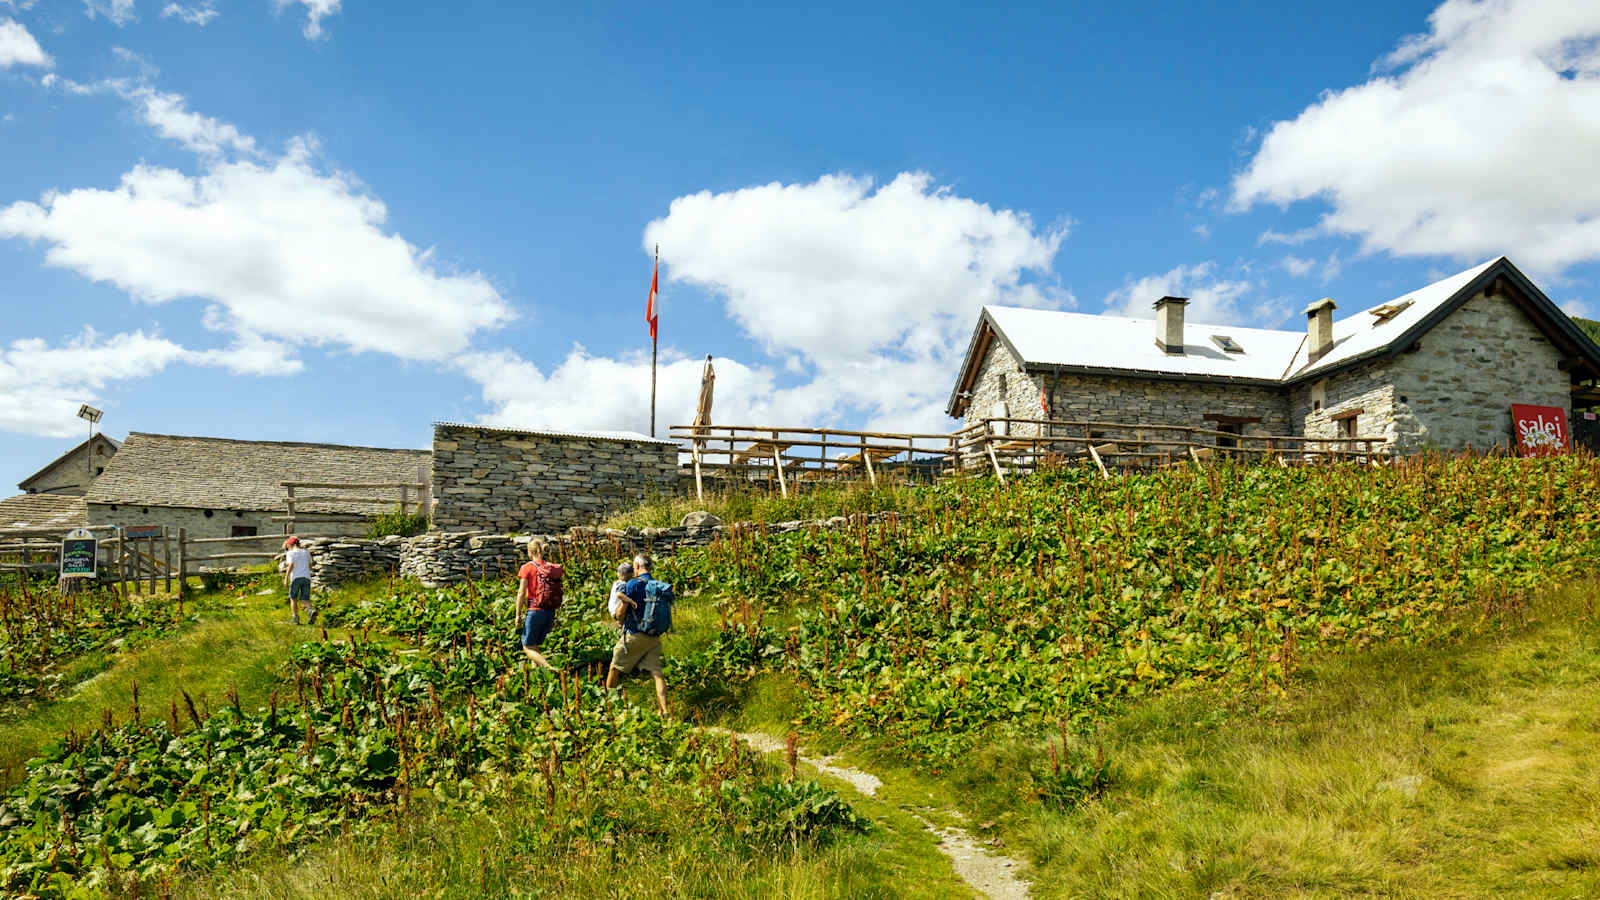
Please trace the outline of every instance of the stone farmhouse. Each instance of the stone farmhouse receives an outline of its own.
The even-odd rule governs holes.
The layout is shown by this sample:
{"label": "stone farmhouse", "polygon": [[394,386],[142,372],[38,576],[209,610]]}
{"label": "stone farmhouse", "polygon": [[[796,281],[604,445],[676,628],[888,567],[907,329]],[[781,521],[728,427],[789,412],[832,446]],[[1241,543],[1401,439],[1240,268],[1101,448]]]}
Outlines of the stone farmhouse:
{"label": "stone farmhouse", "polygon": [[1511,403],[1558,407],[1568,413],[1600,404],[1600,348],[1507,259],[1501,257],[1336,321],[1334,300],[1324,299],[1307,307],[1305,332],[1185,323],[1186,298],[1165,297],[1155,301],[1155,321],[1097,315],[992,306],[983,309],[946,411],[972,425],[988,417],[1188,426],[1235,434],[1378,438],[1392,451],[1505,447],[1512,439]]}
{"label": "stone farmhouse", "polygon": [[[236,537],[282,533],[286,507],[284,482],[369,483],[428,482],[430,467],[430,451],[308,443],[255,441],[140,433],[131,433],[85,497],[89,523],[120,526],[159,525],[186,529],[193,538]],[[369,515],[394,509],[399,496],[373,494],[370,500],[298,503],[296,512],[348,515]]]}

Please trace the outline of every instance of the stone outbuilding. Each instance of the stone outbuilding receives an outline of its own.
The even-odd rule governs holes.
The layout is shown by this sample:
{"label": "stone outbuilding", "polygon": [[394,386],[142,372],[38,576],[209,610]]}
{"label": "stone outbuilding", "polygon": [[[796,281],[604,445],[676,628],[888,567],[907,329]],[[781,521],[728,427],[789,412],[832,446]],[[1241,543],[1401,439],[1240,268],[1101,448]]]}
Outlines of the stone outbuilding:
{"label": "stone outbuilding", "polygon": [[[158,525],[187,529],[191,537],[235,537],[281,533],[285,523],[273,520],[286,514],[284,482],[363,483],[427,483],[430,476],[430,451],[294,442],[251,441],[134,432],[130,434],[85,497],[90,524],[123,526]],[[392,510],[398,502],[394,494],[383,497],[375,493],[370,500],[309,501],[297,504],[296,513],[325,513],[367,516]],[[299,525],[301,531],[329,530]]]}
{"label": "stone outbuilding", "polygon": [[1156,299],[1154,329],[1150,320],[997,306],[983,308],[946,411],[972,425],[989,417],[1187,426],[1239,434],[1377,438],[1393,451],[1484,449],[1512,442],[1511,404],[1558,407],[1567,413],[1600,403],[1600,348],[1504,256],[1336,321],[1330,298],[1309,305],[1305,332],[1185,323],[1186,298]]}
{"label": "stone outbuilding", "polygon": [[121,446],[119,441],[97,433],[54,460],[18,484],[19,489],[28,494],[48,494],[84,496]]}

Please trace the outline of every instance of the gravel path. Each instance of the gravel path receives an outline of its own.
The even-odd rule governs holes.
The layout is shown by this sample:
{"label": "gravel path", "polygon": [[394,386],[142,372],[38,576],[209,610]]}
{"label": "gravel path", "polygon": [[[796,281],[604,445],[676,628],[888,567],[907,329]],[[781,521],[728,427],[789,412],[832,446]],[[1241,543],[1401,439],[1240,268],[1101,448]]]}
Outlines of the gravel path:
{"label": "gravel path", "polygon": [[[992,900],[1026,900],[1030,895],[1029,884],[1017,874],[1024,868],[1018,861],[990,850],[965,829],[954,826],[938,827],[920,813],[912,811],[925,828],[939,838],[938,848],[951,862],[958,875],[979,895]],[[874,797],[884,782],[876,775],[838,762],[835,757],[812,758],[801,753],[798,760],[817,770],[847,782],[865,796]],[[737,737],[759,752],[780,753],[786,750],[785,742],[769,734],[734,732],[708,726],[705,730]],[[958,810],[940,810],[943,817],[964,821]]]}

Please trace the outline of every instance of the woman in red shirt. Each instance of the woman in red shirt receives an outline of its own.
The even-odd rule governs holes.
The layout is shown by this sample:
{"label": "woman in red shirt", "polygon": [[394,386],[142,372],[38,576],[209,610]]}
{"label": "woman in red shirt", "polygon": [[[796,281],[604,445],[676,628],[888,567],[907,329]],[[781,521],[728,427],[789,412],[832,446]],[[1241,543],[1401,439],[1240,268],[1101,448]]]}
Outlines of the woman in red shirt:
{"label": "woman in red shirt", "polygon": [[543,541],[530,541],[528,548],[529,561],[520,568],[518,574],[519,585],[516,598],[517,614],[521,621],[523,649],[528,658],[538,665],[553,671],[553,667],[538,649],[553,625],[555,613],[562,603],[562,588],[563,568],[559,564],[546,562],[544,558],[549,549]]}

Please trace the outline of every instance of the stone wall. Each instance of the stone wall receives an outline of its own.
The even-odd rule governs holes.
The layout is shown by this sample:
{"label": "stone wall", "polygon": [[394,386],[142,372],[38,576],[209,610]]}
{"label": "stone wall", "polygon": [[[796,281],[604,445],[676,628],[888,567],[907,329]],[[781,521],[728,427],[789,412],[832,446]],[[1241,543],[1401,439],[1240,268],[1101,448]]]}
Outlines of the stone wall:
{"label": "stone wall", "polygon": [[[1397,407],[1391,362],[1385,361],[1361,365],[1331,377],[1297,385],[1291,390],[1290,402],[1295,420],[1302,424],[1298,432],[1308,437],[1334,438],[1340,436],[1339,421],[1333,417],[1354,410],[1361,410],[1355,417],[1356,437],[1382,438],[1391,450],[1400,445],[1397,439],[1402,411]],[[1314,397],[1321,396],[1321,409],[1314,408]]]}
{"label": "stone wall", "polygon": [[[1261,423],[1243,426],[1244,434],[1293,434],[1286,391],[1277,387],[1114,376],[1027,374],[1017,363],[1010,351],[997,341],[991,345],[974,381],[964,420],[969,425],[994,415],[995,405],[1004,400],[1012,417],[1063,420],[1175,425],[1215,429],[1217,424],[1204,418],[1206,414],[1261,418]],[[1039,401],[1042,386],[1046,388],[1051,400],[1049,415],[1045,416]],[[1012,432],[1021,435],[1035,434],[1035,426],[1015,425]]]}
{"label": "stone wall", "polygon": [[[260,511],[210,510],[174,507],[115,505],[90,502],[87,506],[90,525],[118,525],[123,526],[164,525],[172,529],[174,536],[179,528],[185,529],[189,538],[231,537],[235,527],[254,527],[259,535],[282,534],[283,523],[271,521],[272,517],[283,513]],[[261,545],[251,544],[249,549],[256,549]]]}
{"label": "stone wall", "polygon": [[510,579],[525,560],[527,543],[537,537],[555,546],[551,556],[559,562],[565,547],[577,542],[609,544],[618,563],[640,552],[656,556],[671,554],[685,548],[708,545],[738,529],[778,534],[814,529],[842,529],[861,522],[872,523],[888,513],[810,521],[795,521],[761,525],[745,523],[732,526],[717,524],[663,528],[600,529],[580,527],[559,535],[521,535],[474,532],[430,533],[410,538],[391,537],[378,540],[339,538],[314,538],[304,541],[312,556],[313,586],[320,590],[360,578],[395,574],[432,587],[483,577]]}
{"label": "stone wall", "polygon": [[433,528],[440,531],[469,531],[541,533],[562,531],[574,525],[591,525],[613,511],[634,506],[650,496],[675,493],[678,485],[678,445],[670,441],[518,431],[448,424],[435,424],[432,467],[434,499]]}
{"label": "stone wall", "polygon": [[[964,425],[973,425],[986,418],[999,416],[997,405],[1004,402],[1007,417],[1024,418],[1045,418],[1040,402],[1041,385],[1037,377],[1026,374],[1008,348],[997,338],[992,341],[973,382],[972,393],[965,408]],[[1012,425],[1012,431],[1017,434],[1034,434],[1034,426]]]}
{"label": "stone wall", "polygon": [[1384,437],[1395,451],[1483,449],[1507,445],[1513,439],[1510,406],[1517,402],[1571,409],[1569,376],[1559,369],[1560,353],[1506,296],[1487,297],[1479,293],[1420,338],[1418,349],[1324,379],[1327,397],[1320,412],[1311,410],[1312,383],[1295,386],[1292,404],[1306,436],[1333,436],[1338,429],[1330,416],[1349,409],[1361,408],[1357,421],[1358,435]]}
{"label": "stone wall", "polygon": [[1217,423],[1203,418],[1207,414],[1261,418],[1260,423],[1244,425],[1243,434],[1290,434],[1288,401],[1281,388],[1124,377],[1044,375],[1051,394],[1051,419],[1170,425],[1217,430]]}

